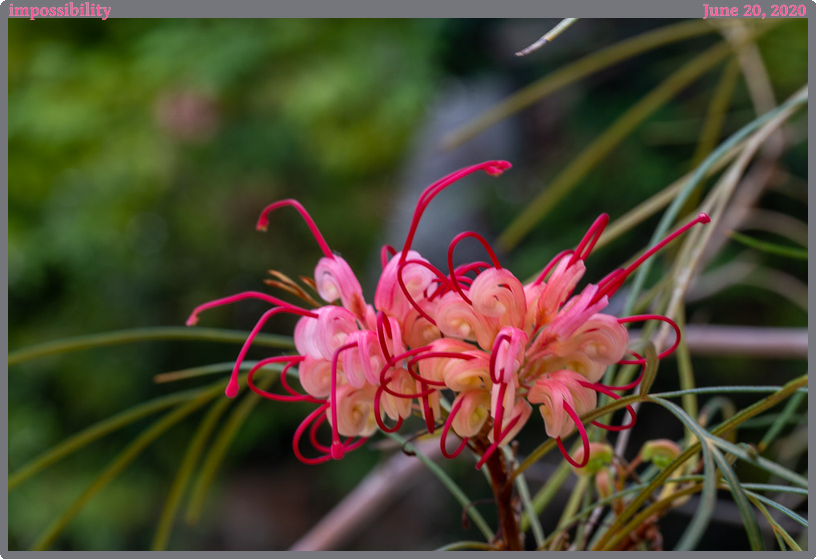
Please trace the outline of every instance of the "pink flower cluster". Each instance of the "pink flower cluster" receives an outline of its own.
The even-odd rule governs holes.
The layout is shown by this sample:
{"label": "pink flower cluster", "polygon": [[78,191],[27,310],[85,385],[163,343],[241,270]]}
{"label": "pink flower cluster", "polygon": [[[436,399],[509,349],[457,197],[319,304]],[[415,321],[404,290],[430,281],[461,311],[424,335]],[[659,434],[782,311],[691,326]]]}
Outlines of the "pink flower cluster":
{"label": "pink flower cluster", "polygon": [[[500,445],[509,443],[531,418],[533,405],[538,405],[547,435],[554,438],[568,462],[582,468],[589,456],[589,441],[580,417],[596,407],[598,392],[618,399],[616,392],[635,388],[640,378],[626,386],[610,387],[599,383],[607,367],[613,363],[646,365],[642,356],[628,350],[628,333],[623,323],[654,319],[669,322],[677,333],[675,345],[661,354],[661,359],[676,349],[680,333],[675,323],[666,317],[647,315],[619,318],[602,313],[610,297],[643,261],[694,224],[709,222],[705,213],[642,255],[636,262],[574,292],[585,271],[585,262],[608,222],[607,214],[600,215],[574,250],[564,250],[548,263],[534,281],[525,285],[500,264],[490,245],[476,232],[462,232],[450,242],[446,274],[410,248],[424,210],[437,194],[460,179],[480,169],[496,177],[511,166],[507,161],[490,161],[456,171],[428,187],[420,197],[402,251],[387,246],[382,249],[382,271],[372,305],[366,302],[359,281],[345,260],[333,253],[307,211],[296,200],[283,200],[270,205],[261,214],[257,228],[265,231],[270,211],[289,205],[302,215],[323,253],[314,273],[316,291],[326,304],[310,311],[260,292],[245,292],[196,307],[187,324],[194,325],[200,311],[248,298],[261,299],[273,305],[259,320],[241,349],[225,393],[231,398],[237,395],[239,370],[252,341],[271,317],[282,312],[301,316],[293,332],[297,354],[272,357],[260,361],[249,370],[248,385],[255,392],[271,400],[310,402],[318,406],[297,428],[292,445],[299,460],[313,464],[341,458],[379,430],[394,433],[411,414],[420,415],[430,434],[441,428],[440,446],[447,458],[460,454],[472,437],[486,437],[490,444],[476,465],[479,469]],[[455,245],[467,237],[482,243],[490,260],[453,267]],[[273,363],[286,363],[280,380],[286,395],[260,390],[252,378],[261,367]],[[585,446],[578,462],[569,456],[561,440],[577,428]],[[287,384],[286,372],[296,365],[303,394]],[[327,420],[333,434],[329,445],[319,442],[317,430]],[[300,449],[305,432],[318,456],[306,458]],[[451,430],[462,440],[457,450],[449,454],[446,442]],[[613,431],[634,426],[635,411],[627,407],[632,420],[624,426],[596,425]],[[443,406],[442,398],[453,398],[449,406]]]}

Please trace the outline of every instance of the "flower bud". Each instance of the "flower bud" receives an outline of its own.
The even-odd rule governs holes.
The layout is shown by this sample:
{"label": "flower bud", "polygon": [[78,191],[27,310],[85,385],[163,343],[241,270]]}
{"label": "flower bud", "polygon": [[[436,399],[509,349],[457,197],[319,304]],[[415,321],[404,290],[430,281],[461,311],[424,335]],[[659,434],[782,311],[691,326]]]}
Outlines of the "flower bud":
{"label": "flower bud", "polygon": [[595,484],[598,495],[602,499],[607,498],[613,494],[612,480],[609,469],[605,468],[601,468],[595,475]]}
{"label": "flower bud", "polygon": [[[573,468],[573,472],[577,475],[582,476],[589,476],[597,473],[603,470],[612,462],[613,454],[613,450],[611,446],[605,443],[597,442],[593,442],[589,444],[590,457],[586,465],[582,468]],[[584,449],[580,448],[573,457],[576,462],[581,463],[584,457]]]}
{"label": "flower bud", "polygon": [[645,462],[652,462],[658,467],[662,469],[666,467],[671,462],[682,453],[680,448],[675,442],[668,439],[657,439],[659,440],[647,441],[643,446],[640,453],[641,459]]}

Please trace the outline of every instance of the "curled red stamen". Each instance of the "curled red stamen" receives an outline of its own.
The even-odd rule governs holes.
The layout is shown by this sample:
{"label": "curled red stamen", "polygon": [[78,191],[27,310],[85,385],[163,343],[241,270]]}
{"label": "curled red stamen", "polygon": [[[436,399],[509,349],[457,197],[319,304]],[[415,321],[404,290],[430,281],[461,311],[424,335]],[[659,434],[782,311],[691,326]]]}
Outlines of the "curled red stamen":
{"label": "curled red stamen", "polygon": [[[617,321],[622,324],[649,320],[658,320],[667,323],[674,329],[676,337],[674,344],[668,349],[658,355],[658,359],[663,359],[675,351],[681,340],[681,333],[678,325],[671,319],[662,315],[648,314],[640,315],[622,318]],[[636,360],[622,360],[617,363],[621,364],[645,365],[646,361],[645,358],[640,358]]]}
{"label": "curled red stamen", "polygon": [[494,437],[494,441],[486,450],[476,465],[476,470],[480,469],[498,448],[500,443],[507,435],[518,423],[522,419],[522,414],[519,414],[511,420],[498,439]]}
{"label": "curled red stamen", "polygon": [[[603,429],[616,432],[626,430],[631,428],[635,425],[637,418],[634,408],[630,405],[626,405],[625,408],[632,420],[628,424],[619,426],[614,426],[601,423],[597,421],[592,421],[592,424]],[[602,393],[616,400],[620,399],[620,395],[616,394],[608,387],[599,383],[590,383],[586,381],[580,381],[580,384],[585,387]]]}
{"label": "curled red stamen", "polygon": [[266,231],[268,224],[268,214],[275,209],[286,206],[294,207],[300,214],[310,229],[322,252],[327,258],[334,259],[334,255],[323,237],[314,221],[305,209],[297,200],[291,199],[286,199],[274,203],[268,206],[262,211],[257,223],[257,229],[261,231]]}
{"label": "curled red stamen", "polygon": [[317,440],[317,429],[325,422],[327,418],[326,414],[322,414],[313,422],[309,432],[310,441],[315,449],[323,452],[330,453],[331,450],[329,446],[324,445]]}
{"label": "curled red stamen", "polygon": [[390,428],[386,425],[380,411],[380,401],[384,391],[383,386],[379,386],[376,392],[374,402],[374,406],[375,418],[380,429],[385,432],[392,433],[400,429],[403,423],[403,418],[399,417],[394,427]]}
{"label": "curled red stamen", "polygon": [[573,420],[578,430],[582,440],[583,446],[583,459],[581,463],[576,462],[569,454],[564,445],[560,436],[556,438],[556,442],[564,458],[575,468],[583,468],[589,462],[590,452],[589,440],[585,429],[578,415],[566,401],[563,401],[563,407]]}
{"label": "curled red stamen", "polygon": [[385,269],[386,266],[391,257],[393,257],[396,253],[395,248],[389,245],[384,245],[381,249],[381,254],[380,252],[382,268]]}
{"label": "curled red stamen", "polygon": [[288,371],[293,365],[298,364],[305,360],[305,356],[291,356],[290,362],[285,366],[281,373],[280,378],[280,382],[284,389],[291,395],[300,397],[305,395],[299,393],[295,390],[290,387],[288,383],[287,376]]}
{"label": "curled red stamen", "polygon": [[485,262],[479,261],[461,265],[454,269],[454,273],[459,277],[461,282],[461,276],[468,273],[475,270],[477,274],[481,272],[480,268],[483,269],[488,269],[492,267],[491,265]]}
{"label": "curled red stamen", "polygon": [[496,407],[496,413],[494,419],[494,440],[499,441],[502,430],[502,426],[504,414],[504,399],[506,394],[507,386],[506,382],[500,382],[499,391]]}
{"label": "curled red stamen", "polygon": [[498,335],[495,337],[490,357],[489,370],[491,381],[495,384],[501,382],[501,376],[495,370],[496,361],[499,347],[502,342],[511,342],[511,335],[504,331],[500,331]]}
{"label": "curled red stamen", "polygon": [[539,275],[537,279],[533,283],[533,285],[536,286],[543,282],[552,269],[557,265],[560,260],[568,255],[573,254],[574,251],[570,249],[561,252],[556,255],[545,267]]}
{"label": "curled red stamen", "polygon": [[[612,390],[619,391],[624,391],[632,389],[639,385],[642,380],[646,367],[646,363],[642,356],[636,352],[628,349],[628,353],[632,354],[639,360],[643,360],[643,363],[641,365],[641,370],[639,376],[633,381],[626,385],[622,386],[615,386],[603,385]],[[622,364],[619,361],[618,364]]]}
{"label": "curled red stamen", "polygon": [[475,232],[471,231],[459,233],[451,242],[448,249],[448,263],[451,281],[455,289],[466,303],[472,304],[459,285],[456,272],[453,265],[453,256],[456,245],[462,240],[466,238],[473,238],[480,242],[487,252],[495,269],[501,269],[501,266],[495,253],[490,245],[482,236]]}
{"label": "curled red stamen", "polygon": [[404,394],[395,391],[387,386],[391,379],[385,380],[386,373],[400,361],[407,358],[418,354],[431,348],[431,346],[424,346],[424,347],[413,349],[397,356],[393,356],[385,365],[382,369],[379,376],[380,386],[384,391],[393,396],[405,399],[424,398],[436,391],[433,389],[429,389],[419,393],[413,394]]}
{"label": "curled red stamen", "polygon": [[[274,401],[289,402],[303,402],[318,403],[322,404],[326,401],[317,399],[307,394],[300,394],[290,388],[284,379],[290,368],[304,359],[304,357],[294,356],[280,356],[265,359],[259,362],[251,368],[248,374],[247,381],[249,388],[255,393],[263,397]],[[290,395],[281,395],[262,390],[256,386],[253,380],[254,374],[263,367],[272,363],[285,362],[288,361],[280,375],[281,383]]]}
{"label": "curled red stamen", "polygon": [[463,450],[466,446],[468,441],[467,437],[462,438],[462,441],[457,450],[452,453],[447,453],[447,436],[452,424],[454,417],[461,407],[465,399],[459,399],[452,408],[445,422],[440,439],[440,448],[444,457],[451,459],[457,457]]}
{"label": "curled red stamen", "polygon": [[569,264],[570,266],[574,264],[579,260],[586,260],[603,232],[609,221],[609,215],[603,212],[593,223],[575,250],[572,258]]}
{"label": "curled red stamen", "polygon": [[254,339],[269,319],[276,314],[284,313],[288,313],[315,318],[317,315],[299,308],[291,306],[282,306],[268,310],[263,314],[250,333],[240,351],[225,392],[228,397],[233,398],[237,395],[239,387],[238,382],[238,376],[241,365]]}
{"label": "curled red stamen", "polygon": [[433,352],[417,356],[407,362],[407,369],[410,375],[416,380],[424,384],[435,386],[446,386],[445,381],[436,381],[424,378],[418,373],[414,373],[413,366],[419,361],[430,358],[455,358],[467,360],[475,359],[476,356],[453,352]]}
{"label": "curled red stamen", "polygon": [[305,464],[314,465],[326,462],[331,459],[331,454],[326,454],[316,458],[306,458],[301,452],[299,446],[301,437],[303,433],[309,426],[313,422],[323,413],[324,417],[329,404],[327,403],[322,405],[306,417],[301,423],[297,429],[293,437],[293,449],[298,460]]}
{"label": "curled red stamen", "polygon": [[461,169],[450,174],[427,187],[420,197],[417,204],[401,255],[401,261],[404,262],[410,249],[417,228],[422,215],[427,206],[436,195],[458,180],[468,175],[483,169],[489,174],[496,176],[512,166],[508,161],[488,161],[479,164]]}
{"label": "curled red stamen", "polygon": [[[186,322],[186,326],[194,326],[198,321],[198,315],[204,311],[216,307],[221,306],[248,299],[259,299],[274,305],[290,307],[297,309],[304,312],[308,311],[285,301],[261,292],[247,291],[223,298],[214,300],[200,305],[195,308]],[[313,317],[317,317],[316,313]]]}
{"label": "curled red stamen", "polygon": [[410,294],[404,282],[403,273],[405,266],[412,264],[418,264],[432,271],[438,277],[440,281],[444,283],[453,289],[451,282],[444,274],[431,264],[427,262],[419,260],[408,260],[400,262],[398,269],[397,276],[398,282],[403,293],[409,302],[418,312],[422,316],[428,320],[432,324],[436,326],[435,320],[423,310]]}
{"label": "curled red stamen", "polygon": [[357,342],[351,342],[340,347],[335,351],[332,357],[331,399],[332,429],[332,434],[331,457],[336,460],[342,459],[345,453],[345,448],[341,442],[338,429],[337,411],[337,363],[339,355],[344,351],[358,346]]}
{"label": "curled red stamen", "polygon": [[[430,406],[429,396],[434,391],[431,390],[420,397],[420,399],[422,402],[427,430],[432,435],[435,431],[435,422],[433,412]],[[427,386],[423,384],[422,387]]]}
{"label": "curled red stamen", "polygon": [[391,359],[391,355],[386,343],[386,333],[389,338],[393,339],[390,323],[383,312],[379,312],[377,315],[377,329],[378,337],[381,349],[386,360],[387,361]]}
{"label": "curled red stamen", "polygon": [[700,213],[697,218],[673,232],[646,252],[617,276],[614,281],[609,282],[602,288],[598,290],[591,303],[597,302],[605,295],[611,296],[618,290],[627,277],[645,261],[673,240],[695,225],[699,223],[705,224],[710,222],[710,217],[705,213]]}

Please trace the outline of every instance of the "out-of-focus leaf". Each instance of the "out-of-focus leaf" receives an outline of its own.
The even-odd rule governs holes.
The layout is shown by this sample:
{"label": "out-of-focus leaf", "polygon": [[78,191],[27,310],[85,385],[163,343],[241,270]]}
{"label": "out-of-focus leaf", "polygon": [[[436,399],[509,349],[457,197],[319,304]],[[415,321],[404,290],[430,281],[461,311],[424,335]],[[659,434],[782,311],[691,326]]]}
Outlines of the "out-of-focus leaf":
{"label": "out-of-focus leaf", "polygon": [[730,238],[744,245],[766,253],[802,260],[808,260],[808,254],[807,250],[758,240],[743,234],[732,231],[727,234]]}

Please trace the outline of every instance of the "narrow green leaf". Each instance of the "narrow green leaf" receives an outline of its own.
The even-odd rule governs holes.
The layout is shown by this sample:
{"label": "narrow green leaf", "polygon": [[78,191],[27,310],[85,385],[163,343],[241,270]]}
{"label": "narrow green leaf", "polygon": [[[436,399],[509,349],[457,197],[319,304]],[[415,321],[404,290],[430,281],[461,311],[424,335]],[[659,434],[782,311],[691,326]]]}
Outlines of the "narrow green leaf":
{"label": "narrow green leaf", "polygon": [[[12,366],[30,360],[63,353],[113,345],[158,340],[185,340],[236,343],[243,343],[249,334],[249,332],[211,328],[185,327],[151,327],[102,333],[54,341],[32,346],[11,352],[8,357],[8,365]],[[255,345],[289,349],[294,347],[293,338],[267,334],[259,334],[254,341]]]}
{"label": "narrow green leaf", "polygon": [[[670,398],[679,397],[688,394],[707,394],[730,393],[774,393],[779,391],[785,387],[775,386],[745,386],[735,385],[733,386],[726,386],[704,387],[692,389],[651,394],[650,396],[657,398]],[[807,388],[800,388],[793,392],[808,394]]]}
{"label": "narrow green leaf", "polygon": [[[667,466],[650,482],[645,490],[641,492],[625,507],[592,549],[600,549],[611,539],[640,508],[653,493],[662,486],[675,470],[683,465],[693,456],[700,451],[702,444],[698,442],[690,446]],[[808,383],[808,376],[804,375],[791,381],[772,394],[747,407],[714,429],[711,434],[721,436],[731,431],[747,420],[758,415],[782,402]],[[650,399],[655,400],[657,395],[651,395]]]}
{"label": "narrow green leaf", "polygon": [[97,423],[71,436],[21,467],[9,477],[8,484],[9,491],[32,476],[63,458],[110,433],[135,422],[147,416],[180,403],[205,395],[215,395],[218,391],[218,387],[206,387],[176,393],[154,399],[140,404]]}
{"label": "narrow green leaf", "polygon": [[743,448],[730,442],[716,436],[709,434],[708,438],[713,444],[745,461],[785,480],[804,488],[808,488],[808,480],[800,475],[778,464],[760,456],[749,453]]}
{"label": "narrow green leaf", "polygon": [[808,260],[808,253],[807,249],[802,249],[759,240],[743,234],[732,231],[727,234],[731,239],[751,248],[767,253],[802,260]]}
{"label": "narrow green leaf", "polygon": [[704,464],[704,476],[703,489],[697,511],[674,549],[679,551],[693,550],[707,528],[716,503],[717,477],[713,454],[707,440],[707,434],[694,419],[687,415],[683,409],[671,402],[652,398],[648,400],[664,407],[678,418],[697,438],[700,443]]}
{"label": "narrow green leaf", "polygon": [[659,363],[658,355],[654,345],[650,340],[643,345],[644,357],[646,360],[645,370],[643,374],[643,378],[640,384],[639,393],[642,396],[646,396],[651,388],[655,380]]}
{"label": "narrow green leaf", "polygon": [[766,519],[773,530],[776,539],[781,551],[786,551],[788,546],[787,544],[791,542],[794,544],[791,547],[795,550],[802,550],[796,543],[768,512],[766,507],[756,498],[749,495],[747,496],[763,515]]}
{"label": "narrow green leaf", "polygon": [[173,524],[185,489],[196,465],[212,432],[223,414],[232,402],[230,398],[219,398],[212,406],[198,427],[188,446],[175,478],[171,486],[157,526],[151,548],[154,551],[165,550],[171,533]]}
{"label": "narrow green leaf", "polygon": [[[207,495],[217,472],[229,447],[243,424],[257,404],[261,401],[262,397],[254,392],[249,392],[233,410],[217,435],[204,460],[192,492],[185,516],[187,523],[192,525],[198,522]],[[266,390],[277,377],[269,376],[258,382],[258,387],[262,390]]]}
{"label": "narrow green leaf", "polygon": [[95,495],[114,479],[151,443],[166,431],[214,398],[216,394],[211,391],[204,393],[192,400],[179,406],[167,414],[142,433],[129,445],[110,463],[81,495],[41,534],[33,545],[31,550],[45,550],[49,548],[72,520]]}
{"label": "narrow green leaf", "polygon": [[762,452],[776,439],[792,415],[797,409],[806,396],[802,393],[796,393],[791,398],[776,419],[758,445],[759,452]]}
{"label": "narrow green leaf", "polygon": [[741,483],[743,488],[749,490],[773,491],[776,492],[791,493],[808,496],[808,489],[789,486],[774,484],[744,483]]}
{"label": "narrow green leaf", "polygon": [[747,490],[746,494],[782,512],[798,523],[808,528],[808,521],[800,515],[786,507],[766,497]]}
{"label": "narrow green leaf", "polygon": [[[571,467],[568,462],[563,461],[549,477],[545,483],[532,499],[533,514],[540,515],[548,504],[549,504],[558,492],[565,481],[569,476],[571,472]],[[521,518],[521,526],[522,530],[526,530],[530,524],[530,520],[526,511]]]}
{"label": "narrow green leaf", "polygon": [[764,551],[764,545],[759,527],[757,521],[745,492],[731,466],[720,451],[716,448],[711,448],[712,456],[717,463],[730,490],[737,506],[748,536],[749,542],[753,551]]}
{"label": "narrow green leaf", "polygon": [[[539,546],[543,544],[545,537],[544,532],[533,504],[527,482],[523,473],[515,478],[516,485],[528,523],[532,530],[536,545]],[[507,461],[515,467],[519,464],[510,449],[505,447],[503,450]],[[522,521],[521,531],[525,532],[527,528]]]}

